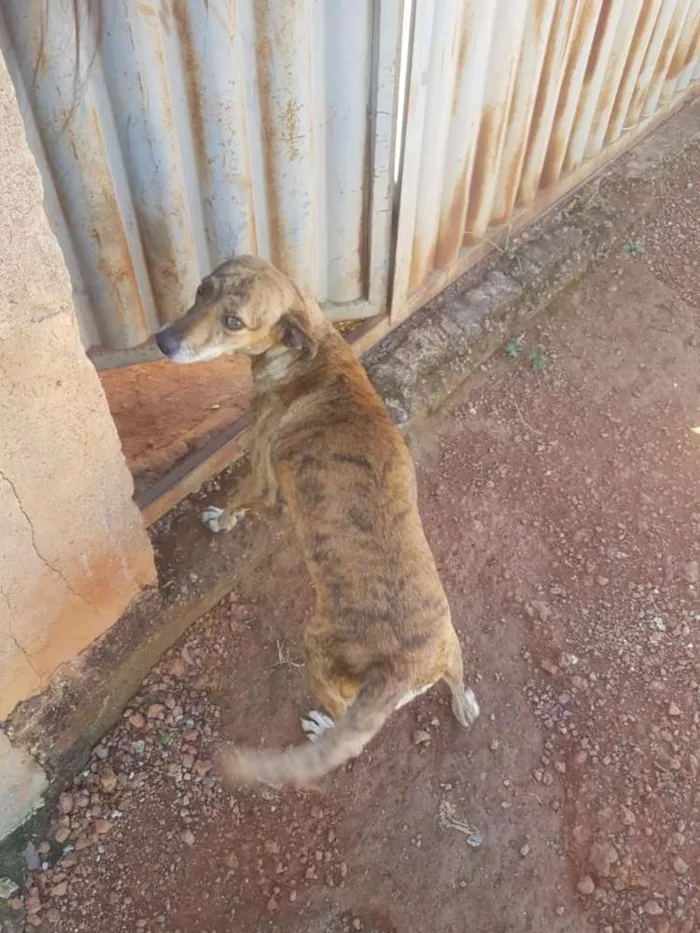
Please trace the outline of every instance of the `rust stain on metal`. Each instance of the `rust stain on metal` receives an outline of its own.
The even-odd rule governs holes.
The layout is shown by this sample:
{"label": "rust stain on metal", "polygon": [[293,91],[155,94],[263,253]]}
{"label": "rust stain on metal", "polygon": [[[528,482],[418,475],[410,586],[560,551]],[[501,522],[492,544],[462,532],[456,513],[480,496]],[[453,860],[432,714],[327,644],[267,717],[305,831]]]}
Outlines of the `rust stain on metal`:
{"label": "rust stain on metal", "polygon": [[[649,87],[648,83],[642,86],[638,83],[634,91],[627,113],[625,120],[626,129],[635,124],[641,111],[648,92]],[[662,11],[661,5],[658,10],[654,25],[649,32],[645,50],[642,59],[641,67],[643,67],[645,57],[648,49],[652,41],[656,27],[656,23]]]}
{"label": "rust stain on metal", "polygon": [[271,254],[270,258],[273,263],[284,268],[284,254],[283,219],[280,208],[279,190],[276,175],[276,143],[277,133],[273,109],[271,67],[272,47],[267,35],[270,14],[268,0],[256,0],[254,7],[254,16],[256,39],[256,62],[261,112],[263,147],[263,156],[265,167],[267,201]]}
{"label": "rust stain on metal", "polygon": [[[695,18],[688,29],[684,29],[686,22],[677,26],[680,33],[680,38],[676,33],[675,38],[669,33],[667,40],[674,38],[677,42],[665,75],[665,80],[672,81],[678,78],[686,63],[686,58],[688,50],[693,40],[693,35],[694,29],[697,25],[699,19]],[[662,49],[660,60],[664,60],[664,50]]]}
{"label": "rust stain on metal", "polygon": [[408,290],[410,294],[420,286],[423,282],[423,269],[426,268],[425,261],[425,246],[420,238],[417,234],[413,239],[411,251],[411,258]]}
{"label": "rust stain on metal", "polygon": [[440,269],[447,268],[457,258],[463,239],[468,197],[467,185],[468,167],[467,162],[456,184],[449,209],[441,221],[435,248],[434,267]]}
{"label": "rust stain on metal", "polygon": [[650,2],[646,2],[642,5],[627,56],[623,72],[623,77],[615,93],[615,99],[609,121],[609,126],[605,139],[605,143],[613,142],[610,138],[611,130],[622,117],[621,111],[625,104],[625,86],[635,62],[639,56],[640,64],[645,54],[653,33],[652,14],[655,22],[658,17],[660,6],[655,10]]}
{"label": "rust stain on metal", "polygon": [[206,176],[209,166],[206,138],[205,120],[203,112],[204,98],[204,89],[201,71],[201,61],[196,49],[194,33],[190,19],[187,0],[174,0],[173,11],[183,61],[185,83],[188,99],[188,104],[194,147],[198,168],[202,176]]}
{"label": "rust stain on metal", "polygon": [[[94,181],[99,182],[98,199],[91,207],[92,228],[90,234],[98,249],[98,267],[103,278],[113,286],[114,311],[127,328],[135,317],[143,336],[147,336],[149,331],[128,243],[119,206],[111,179],[103,174],[107,170],[105,161],[103,170]],[[100,141],[101,152],[106,150],[97,111],[92,107],[90,118],[95,139]]]}
{"label": "rust stain on metal", "polygon": [[369,298],[370,288],[371,242],[372,174],[372,116],[371,109],[368,105],[366,113],[365,146],[364,145],[362,176],[362,205],[358,232],[357,251],[360,265],[359,282],[363,295]]}
{"label": "rust stain on metal", "polygon": [[287,145],[289,160],[295,162],[301,161],[302,155],[300,144],[304,138],[300,131],[300,121],[299,117],[302,107],[295,99],[289,99],[282,108],[279,114],[281,124],[283,128],[283,132],[279,134],[279,138],[283,140]]}
{"label": "rust stain on metal", "polygon": [[654,70],[654,78],[666,78],[673,56],[673,51],[678,41],[678,34],[682,26],[682,20],[678,7],[676,7],[662,44],[661,49]]}
{"label": "rust stain on metal", "polygon": [[609,27],[610,18],[615,0],[603,0],[603,2],[596,27],[590,52],[586,67],[583,84],[584,87],[588,86],[593,78],[598,64],[601,52],[603,41]]}
{"label": "rust stain on metal", "polygon": [[[530,174],[529,184],[525,184],[526,167],[532,168],[538,131],[543,124],[547,101],[558,78],[559,71],[563,64],[562,49],[568,49],[576,21],[575,8],[570,3],[560,0],[555,9],[548,40],[527,139],[525,143],[526,148],[517,198],[518,204],[527,205],[533,201],[540,186],[542,171],[541,166],[537,166],[538,172]],[[563,18],[566,17],[564,42],[557,41]]]}
{"label": "rust stain on metal", "polygon": [[493,170],[492,160],[494,148],[497,144],[499,131],[498,114],[494,113],[493,108],[486,106],[483,111],[480,125],[469,194],[469,200],[464,233],[464,245],[476,245],[482,238],[477,231],[472,231],[472,225],[476,222],[481,204],[481,199],[485,190],[487,177]]}
{"label": "rust stain on metal", "polygon": [[582,38],[587,28],[597,16],[595,0],[588,0],[584,3],[578,23],[571,51],[562,80],[549,143],[543,165],[540,183],[540,188],[546,188],[557,183],[569,141],[570,129],[564,126],[564,118],[572,91],[572,84],[582,53]]}
{"label": "rust stain on metal", "polygon": [[700,57],[700,15],[696,24],[696,28],[691,40],[686,56],[683,67],[686,67],[697,61]]}
{"label": "rust stain on metal", "polygon": [[173,16],[173,12],[170,5],[169,0],[161,0],[158,12],[160,23],[166,35],[170,36],[171,24]]}

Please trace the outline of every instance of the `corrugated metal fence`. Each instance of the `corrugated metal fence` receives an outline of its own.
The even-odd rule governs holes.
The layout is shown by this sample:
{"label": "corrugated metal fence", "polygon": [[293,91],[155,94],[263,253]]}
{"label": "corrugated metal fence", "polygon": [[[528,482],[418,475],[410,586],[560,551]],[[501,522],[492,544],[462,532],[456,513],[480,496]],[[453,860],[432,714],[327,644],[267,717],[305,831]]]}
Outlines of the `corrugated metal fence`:
{"label": "corrugated metal fence", "polygon": [[162,323],[185,311],[201,277],[234,252],[260,253],[273,260],[342,317],[366,317],[382,310],[387,288],[396,103],[396,61],[399,55],[401,3],[366,0],[61,0],[24,0],[2,3],[0,40],[22,102],[31,143],[45,179],[48,211],[64,251],[74,284],[85,343],[117,348],[137,345]]}
{"label": "corrugated metal fence", "polygon": [[1,6],[0,41],[23,106],[28,135],[45,180],[47,207],[72,274],[85,344],[129,348],[185,309],[202,274],[233,252],[258,252],[270,258],[319,298],[336,318],[366,317],[389,310],[394,324],[463,271],[498,234],[520,225],[634,137],[659,110],[667,110],[700,76],[700,0],[103,0],[86,6],[82,0],[8,0]]}
{"label": "corrugated metal fence", "polygon": [[700,0],[415,0],[407,126],[402,176],[392,313],[396,322],[446,285],[493,241],[494,229],[507,232],[552,203],[555,198],[619,150],[622,137],[634,138],[658,111],[667,109],[700,75]]}

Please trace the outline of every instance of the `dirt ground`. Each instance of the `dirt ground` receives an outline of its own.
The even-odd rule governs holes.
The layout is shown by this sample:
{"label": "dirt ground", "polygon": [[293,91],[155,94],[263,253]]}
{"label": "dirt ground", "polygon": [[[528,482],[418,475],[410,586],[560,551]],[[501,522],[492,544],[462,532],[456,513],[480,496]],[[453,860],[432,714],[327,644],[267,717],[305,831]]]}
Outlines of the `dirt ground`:
{"label": "dirt ground", "polygon": [[700,812],[697,799],[700,764],[700,541],[700,436],[690,429],[700,425],[700,152],[678,159],[655,196],[659,207],[634,236],[548,317],[480,369],[423,430],[416,445],[422,513],[451,604],[483,715],[467,734],[452,721],[445,690],[437,688],[398,713],[358,761],[325,781],[321,793],[224,792],[210,765],[220,735],[267,746],[303,741],[298,718],[308,707],[300,649],[301,629],[313,597],[297,555],[281,549],[250,603],[232,596],[197,623],[151,674],[119,724],[97,749],[54,815],[54,837],[28,855],[35,865],[26,902],[32,925],[65,933],[263,933],[427,933],[689,933],[700,928]]}
{"label": "dirt ground", "polygon": [[127,463],[133,475],[137,494],[144,491],[188,454],[200,448],[218,431],[234,422],[246,410],[250,396],[250,373],[247,361],[233,357],[224,357],[209,363],[178,367],[165,360],[100,372],[100,377],[120,438]]}

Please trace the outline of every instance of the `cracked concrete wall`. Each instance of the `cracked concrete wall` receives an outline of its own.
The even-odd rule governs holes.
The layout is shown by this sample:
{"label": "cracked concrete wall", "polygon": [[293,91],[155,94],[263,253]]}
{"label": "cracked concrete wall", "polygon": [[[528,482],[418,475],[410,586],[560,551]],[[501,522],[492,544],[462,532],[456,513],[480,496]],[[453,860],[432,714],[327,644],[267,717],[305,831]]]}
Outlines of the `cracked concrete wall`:
{"label": "cracked concrete wall", "polygon": [[[97,374],[84,353],[73,308],[70,283],[62,255],[45,217],[41,181],[26,140],[13,86],[0,55],[0,415],[0,721],[21,701],[42,691],[58,667],[73,658],[116,621],[145,585],[156,582],[152,550],[138,510],[132,500],[132,482]],[[6,777],[0,774],[0,800]]]}

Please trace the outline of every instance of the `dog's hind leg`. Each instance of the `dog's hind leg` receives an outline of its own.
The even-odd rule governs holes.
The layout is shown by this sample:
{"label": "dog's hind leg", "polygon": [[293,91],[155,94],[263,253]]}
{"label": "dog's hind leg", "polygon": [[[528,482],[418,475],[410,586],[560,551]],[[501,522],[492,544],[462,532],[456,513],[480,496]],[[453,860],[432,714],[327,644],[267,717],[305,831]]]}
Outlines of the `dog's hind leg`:
{"label": "dog's hind leg", "polygon": [[453,628],[447,648],[446,666],[442,676],[449,686],[452,695],[451,704],[452,711],[460,724],[466,728],[470,726],[479,715],[480,709],[474,693],[471,688],[465,686],[464,680],[463,661],[461,647],[456,633]]}

